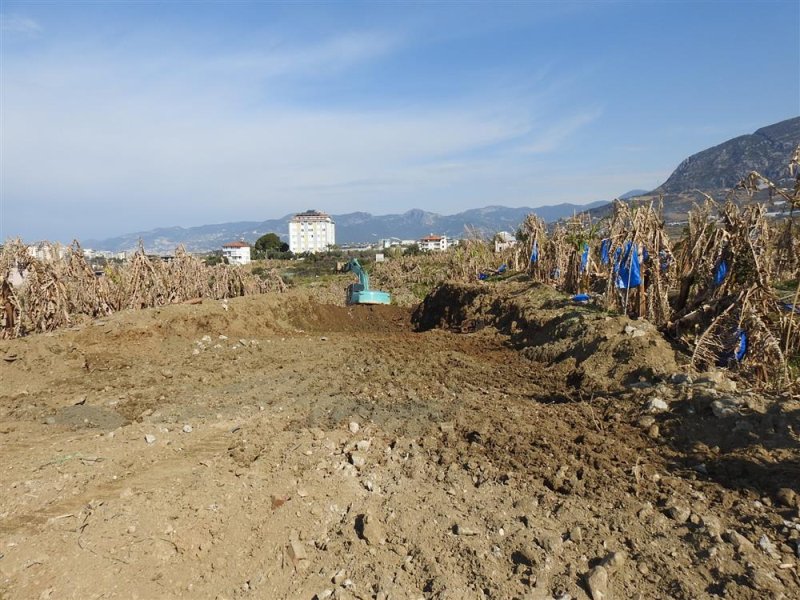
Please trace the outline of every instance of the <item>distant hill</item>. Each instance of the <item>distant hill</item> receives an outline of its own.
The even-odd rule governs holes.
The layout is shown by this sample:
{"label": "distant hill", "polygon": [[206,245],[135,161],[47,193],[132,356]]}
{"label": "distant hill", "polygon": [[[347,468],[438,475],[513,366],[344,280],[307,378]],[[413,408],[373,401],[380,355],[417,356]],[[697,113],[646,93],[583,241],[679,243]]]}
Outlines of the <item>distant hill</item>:
{"label": "distant hill", "polygon": [[[514,231],[529,213],[537,214],[548,223],[607,203],[606,201],[598,201],[586,205],[564,204],[534,208],[524,207],[514,208],[494,206],[468,210],[454,215],[445,215],[414,209],[401,214],[378,215],[362,212],[332,215],[336,225],[336,240],[338,244],[373,242],[383,238],[417,239],[431,233],[445,234],[452,237],[464,237],[466,227],[474,228],[485,234],[491,234],[504,230]],[[138,232],[103,240],[85,240],[84,247],[116,252],[134,249],[141,238],[148,252],[171,253],[179,244],[183,244],[189,252],[202,252],[220,249],[223,243],[240,239],[252,242],[265,233],[274,232],[286,239],[290,214],[281,218],[259,222],[253,221],[235,222],[186,228],[179,227],[161,228],[143,232]]]}
{"label": "distant hill", "polygon": [[777,183],[789,179],[788,165],[791,154],[800,141],[800,116],[762,128],[751,134],[737,137],[695,154],[684,160],[656,192],[675,193],[685,192],[697,189],[705,191],[726,189],[734,186],[748,173],[755,170]]}
{"label": "distant hill", "polygon": [[619,199],[624,200],[648,194],[649,190],[638,189],[634,189],[623,194],[618,197]]}
{"label": "distant hill", "polygon": [[[788,171],[788,165],[794,150],[800,142],[800,116],[758,129],[755,133],[737,137],[695,154],[684,160],[661,186],[651,191],[633,190],[619,198],[636,202],[663,201],[664,216],[667,223],[679,224],[686,220],[688,212],[695,203],[702,203],[704,199],[703,192],[720,201],[724,200],[731,188],[738,184],[750,171],[757,171],[779,185],[792,188],[795,184]],[[755,195],[756,200],[766,202],[770,213],[774,216],[783,214],[787,207],[777,198],[769,198],[767,192],[760,192]],[[611,204],[590,210],[595,218],[601,218],[611,213]],[[751,201],[744,193],[737,198],[741,204]]]}

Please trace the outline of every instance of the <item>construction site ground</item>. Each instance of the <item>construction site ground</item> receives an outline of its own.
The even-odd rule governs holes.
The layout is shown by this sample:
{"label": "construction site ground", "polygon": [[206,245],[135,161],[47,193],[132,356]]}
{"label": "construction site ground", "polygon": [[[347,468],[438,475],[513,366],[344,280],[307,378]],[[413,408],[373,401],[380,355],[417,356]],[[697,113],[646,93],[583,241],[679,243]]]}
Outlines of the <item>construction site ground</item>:
{"label": "construction site ground", "polygon": [[0,599],[93,598],[436,599],[800,598],[798,494],[800,490],[800,403],[789,397],[745,392],[723,377],[691,377],[666,340],[644,324],[593,312],[571,314],[548,299],[551,323],[524,321],[524,310],[504,320],[502,298],[548,295],[531,286],[497,287],[486,304],[495,321],[473,313],[475,294],[454,291],[417,311],[393,306],[350,307],[321,304],[304,291],[121,313],[64,330],[0,343]]}

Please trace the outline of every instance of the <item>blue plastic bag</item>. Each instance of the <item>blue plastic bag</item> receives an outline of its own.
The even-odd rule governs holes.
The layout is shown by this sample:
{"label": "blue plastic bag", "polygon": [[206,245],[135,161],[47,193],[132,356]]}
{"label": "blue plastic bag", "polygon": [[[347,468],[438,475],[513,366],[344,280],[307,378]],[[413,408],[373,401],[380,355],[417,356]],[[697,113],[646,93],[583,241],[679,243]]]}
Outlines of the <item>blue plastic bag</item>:
{"label": "blue plastic bag", "polygon": [[625,249],[623,253],[618,247],[616,254],[617,260],[615,270],[617,273],[616,284],[619,289],[626,289],[638,287],[642,282],[640,265],[637,250],[630,241],[625,244]]}
{"label": "blue plastic bag", "polygon": [[610,255],[611,239],[603,239],[601,242],[600,252],[600,256],[601,264],[605,265],[610,263]]}
{"label": "blue plastic bag", "polygon": [[746,332],[741,329],[737,329],[737,348],[734,353],[734,356],[737,361],[741,362],[747,353],[748,349],[748,340]]}
{"label": "blue plastic bag", "polygon": [[535,240],[533,244],[532,253],[531,252],[530,262],[534,263],[538,262],[539,256],[539,251],[538,240]]}
{"label": "blue plastic bag", "polygon": [[580,271],[581,273],[585,273],[587,269],[588,265],[589,249],[589,244],[585,242],[582,255],[581,254]]}
{"label": "blue plastic bag", "polygon": [[717,263],[714,271],[713,280],[714,286],[717,287],[721,285],[725,279],[728,273],[728,265],[726,260],[722,259]]}

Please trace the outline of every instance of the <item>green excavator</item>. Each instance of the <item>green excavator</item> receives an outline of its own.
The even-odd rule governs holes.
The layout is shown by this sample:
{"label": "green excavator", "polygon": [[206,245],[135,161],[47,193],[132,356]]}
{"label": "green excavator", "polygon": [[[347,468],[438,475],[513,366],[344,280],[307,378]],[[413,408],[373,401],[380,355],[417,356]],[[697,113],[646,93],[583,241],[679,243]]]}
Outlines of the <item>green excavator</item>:
{"label": "green excavator", "polygon": [[352,258],[344,267],[345,272],[353,272],[358,278],[360,282],[350,284],[347,289],[347,304],[390,304],[391,298],[388,292],[369,289],[369,277],[356,258]]}

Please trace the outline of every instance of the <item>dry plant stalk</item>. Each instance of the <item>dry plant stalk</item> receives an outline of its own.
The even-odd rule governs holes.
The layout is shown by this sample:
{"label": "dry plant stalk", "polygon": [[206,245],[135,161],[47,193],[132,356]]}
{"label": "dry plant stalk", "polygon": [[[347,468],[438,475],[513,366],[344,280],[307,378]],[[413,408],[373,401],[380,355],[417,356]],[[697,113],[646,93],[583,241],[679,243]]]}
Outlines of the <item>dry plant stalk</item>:
{"label": "dry plant stalk", "polygon": [[[120,266],[110,265],[98,274],[88,263],[78,242],[74,241],[62,259],[57,258],[61,251],[57,249],[55,260],[42,261],[34,257],[20,240],[13,240],[5,245],[0,253],[0,338],[12,338],[31,333],[50,331],[71,324],[75,316],[101,317],[118,310],[147,308],[205,298],[220,299],[272,291],[283,292],[287,288],[275,268],[259,277],[240,267],[224,265],[208,266],[179,247],[173,260],[167,263],[156,257],[148,257],[141,243],[129,262]],[[11,279],[21,280],[15,287]]]}

